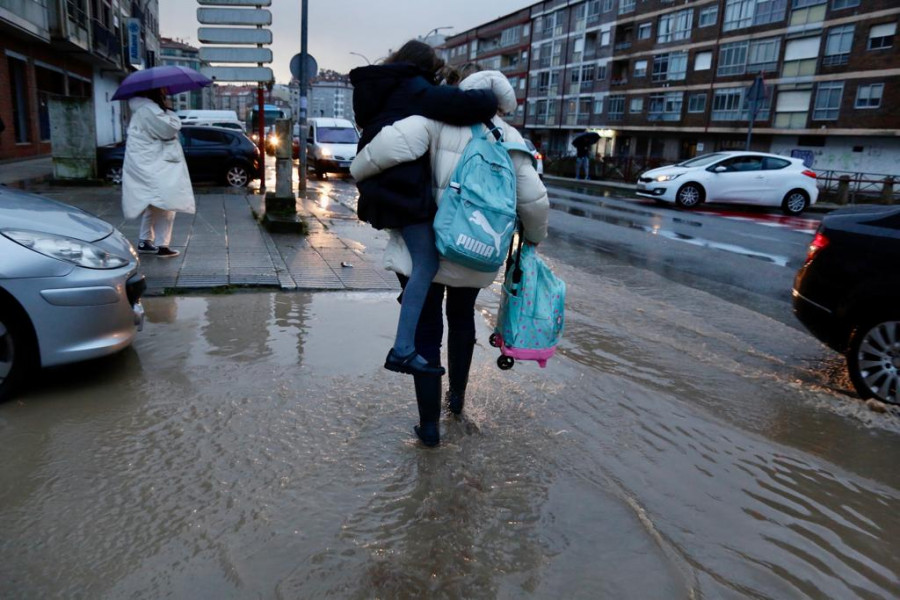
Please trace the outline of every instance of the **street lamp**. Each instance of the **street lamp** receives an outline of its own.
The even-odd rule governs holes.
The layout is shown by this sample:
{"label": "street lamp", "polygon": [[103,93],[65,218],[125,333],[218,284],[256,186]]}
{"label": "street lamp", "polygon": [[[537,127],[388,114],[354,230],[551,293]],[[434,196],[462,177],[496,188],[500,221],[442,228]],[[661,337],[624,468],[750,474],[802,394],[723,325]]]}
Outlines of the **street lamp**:
{"label": "street lamp", "polygon": [[423,41],[428,39],[432,34],[437,34],[440,30],[449,29],[453,29],[453,26],[443,26],[441,27],[437,27],[431,30],[425,35],[418,38]]}
{"label": "street lamp", "polygon": [[349,54],[358,56],[364,59],[368,65],[371,65],[371,61],[364,55],[360,53],[350,51]]}

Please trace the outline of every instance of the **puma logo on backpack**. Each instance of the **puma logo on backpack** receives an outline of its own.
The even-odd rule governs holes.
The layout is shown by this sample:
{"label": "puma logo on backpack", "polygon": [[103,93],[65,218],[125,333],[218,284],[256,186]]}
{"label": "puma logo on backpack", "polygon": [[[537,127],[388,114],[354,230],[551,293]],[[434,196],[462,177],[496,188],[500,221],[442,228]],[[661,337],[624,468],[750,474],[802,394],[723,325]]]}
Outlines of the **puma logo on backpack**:
{"label": "puma logo on backpack", "polygon": [[521,151],[531,158],[531,154],[523,144],[503,142],[499,127],[490,126],[497,141],[489,140],[485,126],[472,125],[473,137],[466,147],[451,177],[450,184],[441,197],[434,223],[437,247],[440,254],[447,259],[478,271],[488,272],[495,271],[502,265],[513,234],[516,217],[516,173],[509,151]]}

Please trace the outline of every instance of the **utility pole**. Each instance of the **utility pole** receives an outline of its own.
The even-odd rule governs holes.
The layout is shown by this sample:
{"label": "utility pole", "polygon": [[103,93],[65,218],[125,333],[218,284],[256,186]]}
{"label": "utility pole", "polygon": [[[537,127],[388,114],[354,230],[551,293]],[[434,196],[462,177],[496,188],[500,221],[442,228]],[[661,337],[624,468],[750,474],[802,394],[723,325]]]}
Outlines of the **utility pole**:
{"label": "utility pole", "polygon": [[298,191],[301,196],[305,194],[307,187],[307,104],[308,56],[307,52],[308,16],[308,0],[301,0],[301,50],[299,72],[300,96],[298,120],[299,139],[298,144],[298,171]]}

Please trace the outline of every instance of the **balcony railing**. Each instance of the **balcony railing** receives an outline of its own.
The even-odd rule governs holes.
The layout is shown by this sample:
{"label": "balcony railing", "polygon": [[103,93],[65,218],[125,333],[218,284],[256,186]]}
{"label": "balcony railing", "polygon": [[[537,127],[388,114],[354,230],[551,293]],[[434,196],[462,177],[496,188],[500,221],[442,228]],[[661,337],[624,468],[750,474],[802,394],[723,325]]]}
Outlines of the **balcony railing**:
{"label": "balcony railing", "polygon": [[88,19],[86,11],[81,8],[75,0],[67,0],[67,8],[68,18],[77,25],[85,29],[88,29]]}

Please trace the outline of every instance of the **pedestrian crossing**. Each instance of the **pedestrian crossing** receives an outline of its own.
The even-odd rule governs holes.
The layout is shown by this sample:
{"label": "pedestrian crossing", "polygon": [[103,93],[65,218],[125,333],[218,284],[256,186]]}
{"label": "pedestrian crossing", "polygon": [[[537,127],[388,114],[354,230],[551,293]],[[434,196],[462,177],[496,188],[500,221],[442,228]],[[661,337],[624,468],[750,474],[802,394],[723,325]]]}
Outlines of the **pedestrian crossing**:
{"label": "pedestrian crossing", "polygon": [[756,213],[725,210],[693,210],[697,214],[716,216],[737,221],[750,222],[765,226],[791,230],[812,235],[816,232],[820,222],[818,219],[763,213]]}

